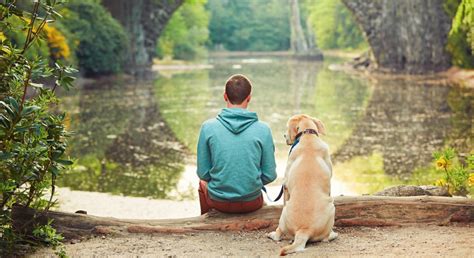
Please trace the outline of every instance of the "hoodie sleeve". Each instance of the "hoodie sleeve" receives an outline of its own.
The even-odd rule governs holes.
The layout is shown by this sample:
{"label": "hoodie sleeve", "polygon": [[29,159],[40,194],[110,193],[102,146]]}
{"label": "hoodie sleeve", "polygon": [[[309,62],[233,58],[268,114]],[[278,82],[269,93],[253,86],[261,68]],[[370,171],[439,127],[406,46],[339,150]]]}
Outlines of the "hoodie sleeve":
{"label": "hoodie sleeve", "polygon": [[272,136],[271,131],[272,130],[268,129],[268,133],[265,135],[264,140],[262,156],[261,161],[262,174],[261,177],[262,183],[265,185],[275,180],[277,176],[276,171],[276,166],[274,153],[275,149]]}
{"label": "hoodie sleeve", "polygon": [[211,180],[210,174],[209,172],[212,166],[211,159],[211,155],[208,144],[208,140],[205,134],[205,131],[204,124],[201,128],[198,142],[197,151],[197,174],[200,179],[205,181],[208,182]]}

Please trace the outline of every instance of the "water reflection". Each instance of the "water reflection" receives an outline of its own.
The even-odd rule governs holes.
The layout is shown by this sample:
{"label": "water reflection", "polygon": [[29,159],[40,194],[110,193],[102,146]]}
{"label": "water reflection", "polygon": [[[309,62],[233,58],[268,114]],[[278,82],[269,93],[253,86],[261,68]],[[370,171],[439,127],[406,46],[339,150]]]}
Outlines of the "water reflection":
{"label": "water reflection", "polygon": [[[87,83],[77,94],[65,97],[64,108],[71,113],[71,129],[76,132],[71,141],[72,155],[78,158],[77,167],[62,179],[62,185],[81,190],[110,192],[120,194],[161,198],[194,198],[194,189],[179,186],[194,180],[183,170],[192,166],[199,129],[203,121],[216,115],[223,106],[223,84],[232,73],[243,73],[252,80],[254,87],[250,110],[257,112],[260,119],[268,123],[272,129],[276,145],[276,153],[279,164],[285,164],[288,149],[283,138],[287,119],[295,113],[305,113],[318,117],[325,123],[327,130],[325,141],[329,143],[335,165],[335,177],[346,184],[349,189],[358,193],[371,193],[389,185],[424,178],[434,179],[425,169],[431,159],[431,152],[447,145],[455,146],[462,152],[470,151],[473,136],[472,125],[473,91],[443,86],[421,85],[405,80],[382,80],[370,82],[364,79],[328,70],[324,63],[273,59],[253,59],[221,58],[210,61],[214,68],[207,70],[163,71],[154,82],[132,82],[128,80],[109,80]],[[280,175],[285,166],[278,166]]]}
{"label": "water reflection", "polygon": [[128,80],[103,80],[85,84],[78,96],[65,97],[64,106],[66,110],[74,110],[71,114],[71,128],[75,133],[71,140],[71,155],[78,158],[75,168],[62,178],[61,185],[70,187],[78,190],[97,191],[136,196],[150,196],[156,198],[169,198],[171,192],[175,189],[184,169],[184,148],[163,120],[159,112],[153,88],[146,82],[132,82]]}
{"label": "water reflection", "polygon": [[[283,136],[287,120],[291,115],[302,112],[314,115],[322,119],[330,129],[326,140],[335,148],[341,144],[343,140],[349,136],[355,121],[360,117],[370,95],[370,90],[366,82],[341,73],[331,72],[324,68],[322,63],[314,62],[299,62],[288,60],[273,60],[273,62],[249,62],[244,59],[217,59],[213,64],[215,69],[207,71],[200,71],[180,73],[158,79],[155,84],[158,101],[163,118],[177,136],[191,151],[195,152],[197,138],[201,123],[205,120],[215,116],[224,105],[223,96],[223,85],[230,75],[237,73],[242,73],[248,76],[253,82],[253,94],[249,109],[258,113],[260,119],[268,123],[272,129],[276,145],[277,158],[286,158],[288,148],[285,143]],[[238,63],[239,69],[232,68]]]}
{"label": "water reflection", "polygon": [[338,172],[339,179],[351,183],[355,191],[362,193],[370,193],[381,190],[388,185],[405,183],[430,184],[440,177],[432,168],[432,152],[443,149],[446,145],[455,147],[462,155],[466,155],[473,148],[470,144],[473,136],[472,125],[472,117],[473,92],[441,85],[418,84],[408,80],[385,80],[374,82],[374,91],[362,117],[355,123],[353,133],[344,142],[332,156]]}

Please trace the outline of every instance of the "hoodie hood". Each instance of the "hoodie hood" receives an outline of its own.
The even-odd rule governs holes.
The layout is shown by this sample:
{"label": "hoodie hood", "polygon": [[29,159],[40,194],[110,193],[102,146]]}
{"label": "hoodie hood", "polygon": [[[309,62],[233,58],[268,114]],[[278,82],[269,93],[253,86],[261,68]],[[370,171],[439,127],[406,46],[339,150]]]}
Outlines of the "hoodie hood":
{"label": "hoodie hood", "polygon": [[246,109],[236,108],[224,108],[218,115],[216,119],[226,128],[231,132],[235,134],[238,134],[245,130],[254,123],[258,121],[257,113],[248,111]]}

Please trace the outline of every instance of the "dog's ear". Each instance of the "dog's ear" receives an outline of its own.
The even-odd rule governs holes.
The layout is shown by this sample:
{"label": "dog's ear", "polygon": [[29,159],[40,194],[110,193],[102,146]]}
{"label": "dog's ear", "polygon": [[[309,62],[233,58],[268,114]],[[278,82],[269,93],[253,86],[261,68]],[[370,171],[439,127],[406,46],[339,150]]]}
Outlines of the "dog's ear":
{"label": "dog's ear", "polygon": [[326,135],[326,132],[325,127],[321,120],[314,118],[312,118],[312,120],[317,127],[318,128],[318,132],[323,135]]}
{"label": "dog's ear", "polygon": [[291,117],[287,123],[287,131],[286,136],[287,144],[291,145],[294,141],[298,132],[298,127],[297,129],[298,123],[298,119],[295,118],[295,117]]}

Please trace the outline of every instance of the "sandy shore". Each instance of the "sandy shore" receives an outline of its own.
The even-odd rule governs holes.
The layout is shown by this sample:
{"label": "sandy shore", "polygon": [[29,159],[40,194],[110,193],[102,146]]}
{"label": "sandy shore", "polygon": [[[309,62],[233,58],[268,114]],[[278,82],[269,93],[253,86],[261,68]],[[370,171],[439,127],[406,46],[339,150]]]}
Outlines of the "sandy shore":
{"label": "sandy shore", "polygon": [[[256,232],[210,232],[179,234],[129,235],[117,237],[97,237],[77,243],[66,243],[67,254],[71,257],[125,257],[137,256],[142,257],[259,257],[272,257],[277,256],[281,247],[290,243],[287,239],[277,243],[265,237],[266,231]],[[462,226],[458,225],[446,226],[420,226],[372,228],[361,227],[345,228],[337,228],[340,237],[331,243],[314,243],[308,244],[304,252],[290,255],[296,257],[388,257],[442,257],[474,257],[472,242],[474,238],[474,229],[472,224]],[[52,256],[53,251],[46,249],[42,249],[30,256],[34,257]]]}
{"label": "sandy shore", "polygon": [[[85,210],[90,215],[130,219],[156,219],[181,218],[199,216],[200,212],[199,203],[197,199],[193,200],[175,201],[177,200],[163,200],[140,197],[123,196],[97,192],[78,191],[60,187],[57,190],[57,197],[59,206],[55,210],[66,212],[74,212],[78,210]],[[177,191],[187,191],[191,188],[197,198],[197,183],[199,180],[195,172],[196,170],[195,163],[187,165],[180,181],[177,186]],[[278,160],[277,172],[279,176],[276,181],[266,187],[271,198],[275,198],[279,193],[284,172],[283,170],[286,161]],[[345,183],[334,178],[331,181],[333,196],[346,195],[356,195]],[[267,201],[267,205],[274,205],[283,204],[281,200],[275,203],[271,203]]]}

